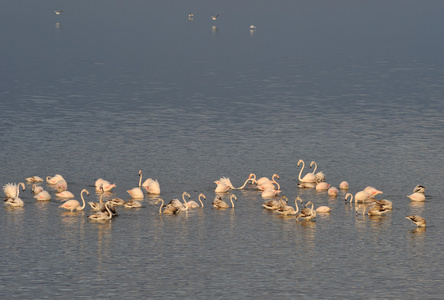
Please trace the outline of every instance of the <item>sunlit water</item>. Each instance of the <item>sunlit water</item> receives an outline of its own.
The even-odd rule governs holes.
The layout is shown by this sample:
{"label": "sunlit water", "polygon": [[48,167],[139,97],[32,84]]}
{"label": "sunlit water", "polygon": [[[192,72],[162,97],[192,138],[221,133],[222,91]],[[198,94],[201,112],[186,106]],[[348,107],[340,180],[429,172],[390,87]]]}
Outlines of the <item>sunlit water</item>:
{"label": "sunlit water", "polygon": [[[141,209],[118,209],[119,216],[110,221],[95,223],[88,220],[89,208],[76,213],[61,211],[52,187],[42,184],[54,197],[49,203],[38,203],[32,196],[30,184],[20,195],[26,206],[0,209],[2,267],[0,273],[0,298],[189,298],[193,299],[274,298],[439,298],[444,291],[442,269],[444,236],[442,216],[443,181],[444,83],[443,40],[438,28],[443,28],[443,5],[410,1],[355,1],[284,2],[278,5],[261,1],[244,1],[234,4],[204,1],[152,3],[104,1],[78,3],[45,1],[21,6],[19,1],[1,8],[2,46],[0,68],[2,74],[0,122],[1,165],[0,184],[24,181],[25,177],[63,175],[77,200],[83,187],[92,192],[85,201],[98,201],[93,186],[99,176],[117,184],[111,195],[129,200],[127,190],[137,185],[139,168],[145,176],[159,179],[163,198],[168,201],[188,191],[196,201],[198,193],[206,193],[205,207],[173,216],[158,215],[157,197],[146,196]],[[277,172],[282,191],[292,201],[298,194],[303,200],[334,207],[331,214],[318,216],[315,222],[296,222],[294,217],[283,217],[264,210],[260,194],[251,188],[236,192],[235,209],[219,210],[211,208],[216,180],[225,175],[240,187],[251,172],[269,177]],[[380,218],[357,215],[354,206],[344,202],[344,191],[334,199],[313,190],[298,189],[298,159],[315,160],[333,186],[346,179],[353,194],[369,185],[385,191],[382,197],[393,201],[395,210]],[[426,186],[426,203],[412,203],[406,197],[418,183]],[[417,229],[405,216],[415,213],[427,218],[427,229]],[[188,12],[194,12],[194,21],[187,20]],[[251,24],[258,26],[255,32],[248,31]],[[219,12],[216,23],[209,16]],[[58,17],[52,11],[64,9]]]}

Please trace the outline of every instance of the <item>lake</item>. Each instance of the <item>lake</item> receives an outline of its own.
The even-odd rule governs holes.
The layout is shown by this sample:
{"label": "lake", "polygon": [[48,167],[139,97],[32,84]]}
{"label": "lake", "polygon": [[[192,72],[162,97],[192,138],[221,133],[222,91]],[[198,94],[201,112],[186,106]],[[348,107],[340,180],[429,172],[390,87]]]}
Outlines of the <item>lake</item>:
{"label": "lake", "polygon": [[[165,201],[180,197],[185,190],[195,201],[200,193],[206,194],[205,207],[173,215],[159,215],[158,196],[146,195],[139,209],[117,208],[119,216],[104,222],[89,221],[90,208],[77,212],[62,211],[53,186],[39,184],[51,193],[51,202],[35,201],[29,182],[20,194],[25,207],[0,209],[2,267],[0,273],[0,297],[9,299],[124,298],[250,299],[375,298],[439,299],[444,292],[442,270],[444,237],[442,216],[444,146],[444,40],[442,36],[444,4],[438,1],[240,1],[236,2],[167,0],[157,4],[150,1],[45,1],[10,1],[0,4],[1,41],[0,129],[1,159],[0,184],[24,182],[26,177],[63,175],[78,201],[84,187],[91,193],[84,200],[97,202],[100,196],[93,190],[96,179],[104,178],[117,185],[105,198],[118,197],[129,200],[128,190],[139,184],[138,170],[143,170],[143,179],[158,178]],[[282,216],[264,209],[262,195],[251,186],[222,195],[226,201],[232,193],[238,197],[234,209],[218,210],[211,205],[215,197],[216,179],[228,176],[235,186],[241,186],[251,173],[269,178],[277,173],[282,192],[293,206],[295,197],[334,208],[330,214],[316,216],[316,221],[296,222],[295,216]],[[349,182],[352,195],[370,185],[384,191],[376,199],[390,199],[394,210],[382,216],[362,216],[353,204],[344,201],[344,190],[332,198],[325,192],[298,188],[299,158],[308,165],[313,160],[326,175],[326,181],[337,188],[343,179]],[[407,198],[417,184],[426,186],[426,202],[416,203]],[[427,228],[418,228],[404,217],[415,213],[427,219]]]}

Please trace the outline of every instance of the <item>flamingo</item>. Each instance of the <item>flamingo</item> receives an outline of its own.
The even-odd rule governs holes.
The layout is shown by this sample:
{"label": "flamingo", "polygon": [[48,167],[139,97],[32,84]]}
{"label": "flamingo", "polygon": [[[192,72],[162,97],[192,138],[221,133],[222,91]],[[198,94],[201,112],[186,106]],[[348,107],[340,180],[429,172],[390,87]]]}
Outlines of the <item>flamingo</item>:
{"label": "flamingo", "polygon": [[426,226],[426,220],[422,217],[418,215],[412,215],[405,217],[405,218],[410,220],[418,226],[416,227],[420,227],[425,228]]}
{"label": "flamingo", "polygon": [[58,181],[57,182],[55,185],[57,192],[62,192],[67,190],[67,182],[63,179],[62,179]]}
{"label": "flamingo", "polygon": [[315,174],[315,178],[316,182],[320,182],[325,180],[325,174],[321,171],[317,173],[316,174],[317,165],[315,161],[313,161],[310,163],[310,167],[311,169],[312,165],[315,165],[315,167],[312,172],[312,174]]}
{"label": "flamingo", "polygon": [[119,198],[113,198],[107,201],[109,202],[116,206],[122,206],[126,203],[123,199]]}
{"label": "flamingo", "polygon": [[325,206],[319,206],[316,210],[317,213],[330,213],[332,209],[331,207]]}
{"label": "flamingo", "polygon": [[[256,181],[255,181],[257,185],[259,188],[260,190],[260,186],[264,186],[268,184],[276,184],[278,190],[280,189],[280,185],[277,183],[275,178],[280,179],[279,175],[274,173],[271,180],[266,177],[263,177]],[[253,173],[252,175],[254,175]],[[250,175],[251,177],[251,174]],[[255,179],[255,176],[254,177]]]}
{"label": "flamingo", "polygon": [[123,206],[126,208],[141,208],[142,206],[142,205],[139,201],[132,199],[130,201],[126,202]]}
{"label": "flamingo", "polygon": [[59,198],[64,199],[70,199],[75,197],[73,193],[69,191],[63,191],[59,193],[54,194]]}
{"label": "flamingo", "polygon": [[269,198],[277,196],[281,191],[282,190],[271,189],[270,188],[263,190],[263,192],[261,194],[262,198]]}
{"label": "flamingo", "polygon": [[425,196],[424,194],[419,192],[414,192],[416,193],[411,193],[413,194],[406,196],[413,201],[420,202],[424,202],[425,200]]}
{"label": "flamingo", "polygon": [[88,203],[93,211],[101,211],[105,210],[105,207],[102,199],[104,191],[102,184],[100,187],[101,195],[100,193],[99,203],[92,202],[88,202]]}
{"label": "flamingo", "polygon": [[325,182],[319,182],[316,186],[316,191],[325,191],[329,189],[331,185]]}
{"label": "flamingo", "polygon": [[425,187],[421,185],[417,185],[413,190],[413,193],[423,193],[424,195],[425,191]]}
{"label": "flamingo", "polygon": [[348,190],[349,188],[349,183],[346,181],[342,181],[339,185],[339,189],[344,190]]}
{"label": "flamingo", "polygon": [[280,208],[281,206],[285,206],[288,201],[288,199],[286,196],[282,196],[280,199],[280,200],[273,199],[268,201],[261,205],[266,209],[271,210],[276,210]]}
{"label": "flamingo", "polygon": [[305,162],[301,159],[300,159],[297,164],[298,168],[301,163],[302,163],[302,167],[299,174],[298,178],[300,182],[308,182],[306,183],[316,182],[316,177],[314,173],[307,173],[302,179],[301,176],[302,172],[305,167]]}
{"label": "flamingo", "polygon": [[69,200],[58,207],[63,209],[70,210],[71,212],[75,210],[80,211],[84,209],[86,204],[83,195],[83,193],[85,193],[89,196],[89,192],[85,189],[83,189],[80,194],[83,204],[81,207],[79,201],[75,200]]}
{"label": "flamingo", "polygon": [[392,210],[393,206],[393,205],[392,201],[390,201],[385,199],[381,199],[383,200],[379,200],[375,202],[376,204],[381,205],[384,209],[388,210]]}
{"label": "flamingo", "polygon": [[32,192],[35,194],[37,194],[41,192],[42,190],[43,192],[43,187],[39,186],[38,186],[35,184],[33,184],[32,187]]}
{"label": "flamingo", "polygon": [[[316,212],[314,209],[314,205],[310,200],[305,206],[305,207],[305,208],[301,210],[301,212],[296,215],[296,222],[298,222],[299,218],[302,218],[307,221],[316,218]],[[311,208],[309,210],[306,206],[310,204],[311,204]]]}
{"label": "flamingo", "polygon": [[5,200],[5,205],[8,205],[12,207],[23,207],[24,205],[24,203],[22,199],[18,197],[12,197]]}
{"label": "flamingo", "polygon": [[46,178],[46,182],[49,184],[54,185],[60,180],[64,180],[64,179],[61,175],[57,174],[55,176],[51,177],[52,176],[47,176]]}
{"label": "flamingo", "polygon": [[146,179],[143,183],[144,184],[141,184],[142,178],[142,170],[139,170],[139,178],[140,176],[139,183],[139,188],[144,187],[146,189],[148,193],[153,194],[160,194],[160,185],[157,179],[155,180],[154,180],[151,178]]}
{"label": "flamingo", "polygon": [[[163,212],[163,214],[176,214],[180,212],[180,209],[174,206],[166,206]],[[162,202],[161,206],[159,208],[159,214],[162,214],[162,207],[164,207],[164,200],[161,198],[159,198],[156,203],[156,205],[160,202]]]}
{"label": "flamingo", "polygon": [[215,181],[213,182],[217,184],[217,186],[215,190],[216,193],[226,193],[230,188],[230,187],[223,183],[219,181]]}
{"label": "flamingo", "polygon": [[379,194],[383,194],[383,192],[379,190],[376,189],[376,188],[369,186],[368,186],[363,190],[371,196],[370,198],[374,198],[375,196]]}
{"label": "flamingo", "polygon": [[34,198],[38,200],[39,201],[47,201],[51,200],[51,195],[46,191],[44,190],[34,196]]}
{"label": "flamingo", "polygon": [[299,182],[298,184],[298,188],[316,188],[317,183],[315,182],[311,183],[305,182]]}
{"label": "flamingo", "polygon": [[7,183],[4,187],[3,185],[3,190],[6,196],[6,198],[11,198],[20,196],[19,195],[19,187],[22,186],[22,190],[25,191],[25,184],[22,182],[21,182],[17,184],[15,183]]}
{"label": "flamingo", "polygon": [[[383,207],[385,206],[378,204],[372,204],[368,209],[368,215],[371,216],[371,215],[376,216],[380,216],[389,211],[390,210]],[[364,215],[365,213],[365,208],[363,214]]]}
{"label": "flamingo", "polygon": [[[214,208],[223,209],[229,208],[229,205],[219,196],[217,196],[212,204]],[[235,207],[233,201],[233,199],[237,201],[237,197],[233,194],[230,196],[231,206],[232,204],[231,208],[233,208]]]}
{"label": "flamingo", "polygon": [[333,196],[336,197],[339,191],[338,190],[336,187],[330,187],[327,192],[329,196]]}
{"label": "flamingo", "polygon": [[190,209],[195,208],[204,207],[204,205],[201,199],[202,197],[205,201],[206,197],[202,192],[198,197],[198,201],[200,202],[201,206],[196,202],[192,200],[191,201],[187,201],[186,204],[187,208]]}
{"label": "flamingo", "polygon": [[354,197],[355,198],[355,202],[360,202],[373,201],[372,198],[373,198],[371,194],[370,194],[365,191],[360,191],[356,193]]}
{"label": "flamingo", "polygon": [[[100,178],[96,182],[95,188],[96,186],[96,191],[101,191],[103,188],[103,192],[109,192],[113,189],[112,188],[116,187],[116,183],[112,184],[108,181]],[[99,183],[99,185],[96,184]]]}
{"label": "flamingo", "polygon": [[27,177],[25,180],[28,182],[34,183],[37,182],[41,182],[45,181],[40,177],[38,176],[30,176],[32,177]]}
{"label": "flamingo", "polygon": [[296,209],[293,209],[293,207],[286,205],[281,206],[279,209],[275,210],[277,213],[285,215],[295,215],[299,212],[299,208],[297,202],[299,200],[302,205],[302,200],[300,197],[296,197],[295,200],[295,205]]}
{"label": "flamingo", "polygon": [[113,216],[113,214],[110,208],[108,203],[107,203],[104,205],[105,211],[106,212],[100,211],[94,214],[88,216],[89,219],[94,220],[110,220]]}

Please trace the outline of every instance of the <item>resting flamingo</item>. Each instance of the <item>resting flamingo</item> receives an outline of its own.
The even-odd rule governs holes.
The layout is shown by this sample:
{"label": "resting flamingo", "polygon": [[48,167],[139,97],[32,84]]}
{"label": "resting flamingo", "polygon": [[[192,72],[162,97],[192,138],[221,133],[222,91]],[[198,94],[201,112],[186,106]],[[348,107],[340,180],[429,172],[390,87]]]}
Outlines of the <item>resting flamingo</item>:
{"label": "resting flamingo", "polygon": [[44,190],[34,196],[35,199],[39,201],[47,201],[51,200],[51,195],[46,191]]}
{"label": "resting flamingo", "polygon": [[64,191],[62,192],[54,194],[56,195],[56,197],[63,199],[70,199],[75,197],[73,193],[69,191]]}
{"label": "resting flamingo", "polygon": [[57,191],[58,192],[62,192],[67,190],[67,186],[68,186],[66,181],[64,179],[60,179],[62,180],[57,181],[55,185],[55,187]]}
{"label": "resting flamingo", "polygon": [[229,192],[227,191],[231,188],[230,187],[223,183],[219,181],[215,181],[213,182],[217,184],[216,190],[215,188],[215,193],[224,193]]}
{"label": "resting flamingo", "polygon": [[37,194],[44,190],[42,186],[38,186],[35,184],[33,184],[32,187],[32,192],[35,194]]}
{"label": "resting flamingo", "polygon": [[69,200],[58,207],[63,209],[70,210],[71,212],[75,210],[80,211],[84,209],[86,204],[83,195],[83,193],[85,193],[89,196],[89,192],[85,189],[83,189],[80,194],[83,204],[81,207],[79,201],[75,200]]}
{"label": "resting flamingo", "polygon": [[339,189],[344,190],[348,190],[349,188],[349,183],[346,181],[342,181],[339,185]]}
{"label": "resting flamingo", "polygon": [[330,187],[327,192],[329,196],[333,196],[336,197],[339,191],[336,187]]}
{"label": "resting flamingo", "polygon": [[281,190],[278,190],[269,188],[264,190],[263,190],[261,194],[261,197],[264,198],[269,198],[274,197],[280,194],[278,193],[281,193]]}
{"label": "resting flamingo", "polygon": [[329,189],[331,185],[325,182],[319,182],[316,186],[316,191],[325,191]]}
{"label": "resting flamingo", "polygon": [[[112,184],[108,181],[100,178],[96,181],[96,191],[102,191],[103,188],[103,192],[109,192],[113,189],[112,188],[116,187],[116,183]],[[97,185],[98,181],[99,183],[99,185]]]}
{"label": "resting flamingo", "polygon": [[422,217],[418,215],[412,215],[405,217],[405,218],[410,220],[418,226],[416,227],[420,227],[425,228],[426,226],[426,220]]}
{"label": "resting flamingo", "polygon": [[280,179],[279,175],[274,173],[271,180],[265,177],[263,177],[256,181],[256,183],[258,187],[258,189],[261,189],[261,187],[269,185],[274,185],[275,183],[277,187],[275,188],[278,190],[280,189],[280,185],[279,184],[276,180],[277,179],[275,178]]}
{"label": "resting flamingo", "polygon": [[5,200],[5,205],[8,205],[12,207],[23,207],[24,205],[24,203],[22,199],[18,197],[13,197]]}
{"label": "resting flamingo", "polygon": [[25,180],[28,182],[34,183],[37,182],[41,182],[45,181],[40,177],[38,176],[30,176],[32,177],[27,177]]}
{"label": "resting flamingo", "polygon": [[61,175],[57,174],[55,176],[51,177],[52,176],[47,176],[46,178],[46,182],[49,184],[53,185],[57,183],[60,180],[64,180],[64,179]]}
{"label": "resting flamingo", "polygon": [[413,193],[423,193],[424,195],[425,191],[425,187],[422,185],[418,185],[413,189]]}
{"label": "resting flamingo", "polygon": [[416,193],[411,193],[413,194],[406,196],[411,200],[417,202],[424,202],[425,200],[426,199],[424,194],[419,192],[414,192]]}

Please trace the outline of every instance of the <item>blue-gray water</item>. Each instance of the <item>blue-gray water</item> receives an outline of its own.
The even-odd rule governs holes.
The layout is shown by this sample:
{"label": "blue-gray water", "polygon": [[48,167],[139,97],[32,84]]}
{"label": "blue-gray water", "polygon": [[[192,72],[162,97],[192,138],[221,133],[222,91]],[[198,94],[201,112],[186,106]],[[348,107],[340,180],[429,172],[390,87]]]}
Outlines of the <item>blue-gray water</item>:
{"label": "blue-gray water", "polygon": [[[21,194],[25,207],[0,209],[1,244],[0,297],[9,299],[124,298],[256,299],[333,298],[440,298],[444,292],[442,271],[444,238],[442,214],[443,203],[444,85],[444,3],[437,1],[167,1],[10,1],[0,4],[0,79],[0,146],[0,184],[24,181],[25,177],[63,174],[76,198],[84,187],[92,192],[87,201],[99,199],[91,186],[99,176],[117,184],[113,195],[129,200],[126,190],[138,185],[138,170],[160,182],[164,200],[178,199],[185,190],[195,199],[201,191],[207,195],[204,208],[173,216],[159,216],[154,197],[146,197],[140,210],[118,209],[119,216],[106,223],[88,222],[89,209],[71,214],[60,210],[52,188],[42,184],[54,197],[49,203],[37,203],[28,186]],[[260,193],[250,190],[233,192],[238,196],[235,209],[220,211],[211,208],[217,178],[228,176],[237,187],[253,172],[260,177],[279,173],[283,195],[334,207],[332,214],[318,217],[315,222],[303,223],[262,210]],[[344,203],[342,191],[335,200],[320,192],[298,189],[298,159],[315,160],[331,185],[347,179],[353,194],[370,184],[384,191],[383,197],[394,202],[394,211],[382,217],[356,216],[354,207]],[[427,202],[417,205],[406,198],[416,184],[426,185]],[[427,218],[427,230],[421,230],[403,217],[415,213]],[[194,13],[194,21],[187,21],[189,12]],[[252,33],[248,27],[253,24],[258,28]],[[210,14],[221,15],[212,22]]]}

